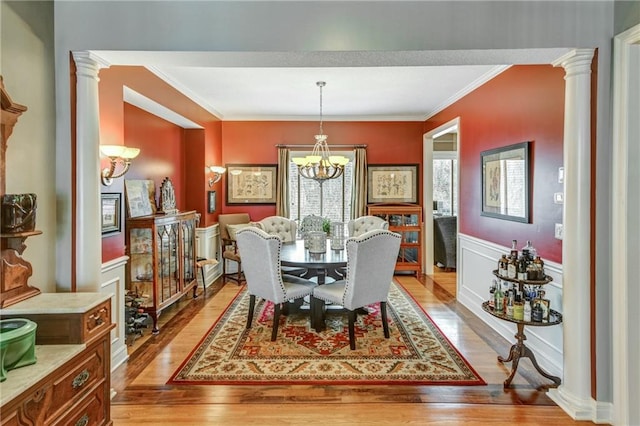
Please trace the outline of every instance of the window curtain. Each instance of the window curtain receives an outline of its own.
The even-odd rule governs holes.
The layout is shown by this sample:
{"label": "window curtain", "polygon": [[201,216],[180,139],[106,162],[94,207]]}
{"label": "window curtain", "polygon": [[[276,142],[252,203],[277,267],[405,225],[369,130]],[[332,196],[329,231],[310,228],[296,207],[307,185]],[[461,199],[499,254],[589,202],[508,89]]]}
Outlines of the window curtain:
{"label": "window curtain", "polygon": [[278,167],[276,183],[277,186],[276,191],[276,215],[288,218],[290,213],[289,192],[288,180],[289,172],[289,163],[290,153],[288,148],[284,147],[278,147]]}
{"label": "window curtain", "polygon": [[367,170],[366,147],[358,147],[354,149],[355,156],[353,174],[353,178],[352,199],[351,218],[354,219],[358,217],[366,215],[367,201]]}

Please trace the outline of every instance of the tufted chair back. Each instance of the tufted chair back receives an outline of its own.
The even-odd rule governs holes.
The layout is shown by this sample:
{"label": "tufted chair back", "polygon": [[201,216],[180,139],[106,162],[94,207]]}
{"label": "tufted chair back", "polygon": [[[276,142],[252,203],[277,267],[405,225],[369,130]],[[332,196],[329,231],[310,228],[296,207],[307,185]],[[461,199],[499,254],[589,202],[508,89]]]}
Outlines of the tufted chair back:
{"label": "tufted chair back", "polygon": [[237,236],[237,242],[245,267],[245,275],[247,282],[248,291],[255,296],[277,303],[282,303],[287,299],[280,271],[280,253],[282,242],[277,236],[268,234],[264,231],[256,227],[248,227],[238,231]]}
{"label": "tufted chair back", "polygon": [[297,230],[297,225],[295,221],[281,216],[271,216],[261,220],[257,223],[260,229],[261,229],[270,235],[276,235],[280,237],[283,242],[291,242],[296,240]]}
{"label": "tufted chair back", "polygon": [[357,237],[369,231],[376,229],[382,229],[387,230],[389,226],[388,222],[381,218],[374,216],[369,215],[367,216],[362,216],[355,219],[349,221],[347,225],[348,231],[348,235],[351,237]]}
{"label": "tufted chair back", "polygon": [[391,231],[378,229],[366,232],[358,237],[351,237],[346,241],[347,259],[347,266],[348,270],[342,304],[346,309],[353,310],[380,301],[386,302],[395,267],[401,240],[401,236]]}
{"label": "tufted chair back", "polygon": [[385,338],[389,338],[390,334],[387,320],[386,305],[391,282],[394,271],[402,237],[398,234],[387,230],[377,229],[366,232],[358,237],[349,237],[346,243],[347,259],[347,271],[346,278],[327,285],[322,285],[314,288],[312,302],[316,307],[323,306],[321,301],[342,305],[348,312],[348,323],[350,347],[353,351],[356,347],[355,325],[356,317],[356,310],[367,305],[379,302],[383,329]]}

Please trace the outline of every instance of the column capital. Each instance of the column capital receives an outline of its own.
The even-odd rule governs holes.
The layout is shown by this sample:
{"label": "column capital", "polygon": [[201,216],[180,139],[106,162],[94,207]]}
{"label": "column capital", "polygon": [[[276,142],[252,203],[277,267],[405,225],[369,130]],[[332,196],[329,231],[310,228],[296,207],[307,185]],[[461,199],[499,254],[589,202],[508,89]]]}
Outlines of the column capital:
{"label": "column capital", "polygon": [[94,80],[99,81],[98,75],[100,68],[107,68],[111,65],[88,51],[73,51],[72,53],[76,67],[76,75],[96,79]]}
{"label": "column capital", "polygon": [[575,49],[567,53],[555,60],[552,64],[555,68],[560,66],[564,68],[566,73],[565,78],[572,76],[583,74],[591,74],[591,65],[595,51],[595,49]]}

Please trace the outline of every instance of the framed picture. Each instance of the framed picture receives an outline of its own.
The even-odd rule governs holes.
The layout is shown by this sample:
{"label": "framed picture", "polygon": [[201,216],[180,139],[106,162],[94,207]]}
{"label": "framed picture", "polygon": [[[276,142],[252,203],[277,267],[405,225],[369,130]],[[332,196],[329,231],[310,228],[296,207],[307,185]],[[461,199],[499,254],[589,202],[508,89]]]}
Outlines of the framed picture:
{"label": "framed picture", "polygon": [[481,215],[508,220],[528,223],[530,218],[530,155],[531,143],[529,141],[481,152],[482,186],[482,206]]}
{"label": "framed picture", "polygon": [[128,216],[132,218],[135,217],[146,216],[155,214],[157,210],[155,199],[155,185],[153,180],[125,180],[125,190],[128,212]]}
{"label": "framed picture", "polygon": [[226,196],[228,205],[249,204],[276,204],[276,191],[277,165],[239,165],[227,164],[227,187]]}
{"label": "framed picture", "polygon": [[102,235],[116,233],[121,231],[121,193],[101,193],[101,225]]}
{"label": "framed picture", "polygon": [[391,203],[395,202],[408,203],[418,203],[418,164],[412,164],[410,165],[368,165],[367,170],[368,186],[367,203]]}
{"label": "framed picture", "polygon": [[216,209],[216,191],[208,191],[207,205],[207,209],[208,213],[214,213]]}

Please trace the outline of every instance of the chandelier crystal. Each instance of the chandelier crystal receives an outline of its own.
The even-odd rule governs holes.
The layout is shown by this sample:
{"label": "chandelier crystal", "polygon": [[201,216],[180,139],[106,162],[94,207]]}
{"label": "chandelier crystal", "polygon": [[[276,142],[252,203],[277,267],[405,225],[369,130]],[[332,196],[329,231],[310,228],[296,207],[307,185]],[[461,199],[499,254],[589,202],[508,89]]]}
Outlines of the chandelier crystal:
{"label": "chandelier crystal", "polygon": [[336,155],[332,155],[327,144],[327,136],[323,132],[322,109],[322,88],[327,84],[323,81],[319,81],[315,84],[320,88],[320,129],[319,134],[315,135],[315,143],[311,154],[303,157],[293,157],[292,161],[297,165],[299,173],[302,177],[315,180],[321,183],[326,180],[336,178],[342,175],[345,165],[350,161],[347,157]]}

